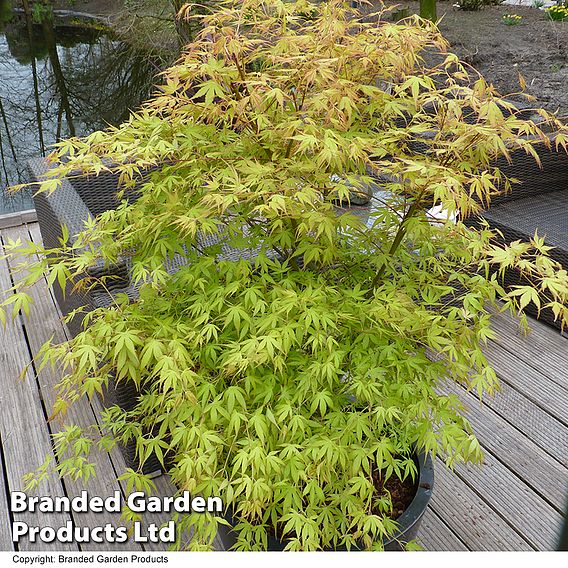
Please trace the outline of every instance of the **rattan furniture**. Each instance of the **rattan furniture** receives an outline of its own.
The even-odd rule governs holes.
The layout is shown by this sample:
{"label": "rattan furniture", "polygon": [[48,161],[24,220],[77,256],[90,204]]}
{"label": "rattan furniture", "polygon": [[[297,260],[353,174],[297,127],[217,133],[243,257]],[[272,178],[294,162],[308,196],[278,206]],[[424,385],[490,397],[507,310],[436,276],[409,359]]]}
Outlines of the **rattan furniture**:
{"label": "rattan furniture", "polygon": [[[52,193],[35,193],[34,201],[44,246],[48,249],[60,247],[63,236],[62,226],[66,226],[71,239],[85,228],[85,221],[119,205],[117,197],[118,176],[105,172],[97,176],[89,177],[73,175],[62,181],[61,187]],[[115,264],[105,265],[101,262],[88,270],[84,277],[105,278],[104,286],[98,285],[86,292],[69,283],[63,291],[56,281],[53,285],[54,293],[62,314],[66,316],[74,314],[66,325],[72,337],[80,334],[85,313],[94,309],[112,306],[116,294],[126,294],[132,302],[139,296],[139,288],[130,281],[131,260],[126,258]],[[133,383],[128,381],[115,382],[111,379],[101,398],[104,405],[117,405],[127,412],[135,407],[139,393]],[[251,248],[234,248],[212,236],[199,239],[198,245],[201,250],[212,245],[219,245],[218,257],[227,260],[257,257],[258,251]],[[35,182],[43,179],[49,168],[48,164],[42,159],[35,159],[28,162],[30,181]],[[134,444],[128,444],[121,448],[128,466],[137,469],[138,464]],[[166,262],[166,270],[172,274],[178,271],[187,261],[183,255],[177,254]],[[161,467],[156,457],[152,456],[144,463],[143,472],[149,474],[160,474]],[[130,200],[135,200],[138,194],[135,187],[125,197]]]}
{"label": "rattan furniture", "polygon": [[[503,236],[503,241],[509,243],[517,240],[528,241],[536,232],[545,239],[545,244],[554,247],[548,254],[568,270],[568,154],[561,147],[558,151],[554,146],[550,149],[538,144],[537,149],[542,168],[538,165],[534,158],[523,151],[514,152],[510,163],[503,158],[496,164],[506,176],[517,179],[520,183],[514,184],[511,193],[494,198],[489,208],[478,217],[464,220],[470,226],[479,227],[482,219],[486,220],[491,228],[499,230]],[[526,310],[544,322],[559,329],[561,327],[550,309],[542,309],[539,315],[531,303]],[[507,270],[505,274],[505,287],[529,283],[516,270]]]}
{"label": "rattan furniture", "polygon": [[[60,247],[63,236],[62,226],[66,226],[71,239],[84,229],[86,220],[119,205],[116,194],[118,181],[117,177],[105,172],[96,177],[73,176],[72,184],[67,178],[63,180],[60,188],[51,194],[41,193],[33,195],[39,225],[44,245],[48,249]],[[85,313],[96,308],[111,306],[114,294],[125,293],[133,301],[138,295],[138,289],[130,284],[128,262],[123,262],[106,267],[102,263],[88,270],[88,276],[98,278],[109,275],[104,288],[100,286],[86,293],[68,283],[65,292],[56,281],[53,285],[54,293],[62,314],[66,316],[78,309],[77,313],[66,325],[73,338],[82,330],[82,322]],[[126,381],[115,382],[111,379],[101,398],[105,406],[117,405],[127,411],[133,409],[139,394],[134,384]],[[41,181],[49,167],[43,159],[35,159],[28,162],[30,181]],[[120,447],[128,467],[138,469],[134,442]],[[144,464],[143,471],[147,474],[160,474],[161,467],[156,457],[152,455]],[[137,193],[133,192],[130,198],[135,198]]]}
{"label": "rattan furniture", "polygon": [[[568,155],[564,150],[548,149],[541,144],[538,148],[542,169],[533,158],[522,151],[515,152],[510,163],[503,158],[496,163],[506,176],[520,180],[509,194],[494,198],[490,208],[479,217],[464,220],[471,226],[479,226],[482,218],[492,227],[501,231],[506,242],[529,239],[537,231],[553,249],[549,254],[568,269]],[[71,236],[83,229],[85,219],[117,206],[117,177],[106,172],[94,177],[73,177],[73,181],[64,180],[61,188],[50,195],[43,193],[34,197],[40,228],[45,246],[50,248],[59,246],[62,235],[61,226],[66,225]],[[64,295],[55,282],[54,291],[61,310],[65,315],[82,306],[89,309],[111,305],[112,299],[104,289],[96,289],[85,295],[68,287]],[[91,276],[99,277],[105,275],[115,277],[106,284],[111,294],[125,293],[132,299],[137,298],[137,290],[130,284],[128,261],[111,266],[97,266],[88,271]],[[32,181],[40,180],[49,168],[41,158],[28,163]],[[82,315],[78,314],[67,325],[73,337],[81,330]],[[511,269],[506,275],[507,286],[521,283],[523,279]],[[559,327],[550,310],[543,310],[539,317],[547,323]],[[168,269],[175,272],[185,260],[177,256]],[[365,207],[353,207],[356,213],[366,217],[373,205]],[[230,258],[238,254],[233,250],[226,250],[224,256]],[[132,192],[129,198],[136,199],[136,193]]]}

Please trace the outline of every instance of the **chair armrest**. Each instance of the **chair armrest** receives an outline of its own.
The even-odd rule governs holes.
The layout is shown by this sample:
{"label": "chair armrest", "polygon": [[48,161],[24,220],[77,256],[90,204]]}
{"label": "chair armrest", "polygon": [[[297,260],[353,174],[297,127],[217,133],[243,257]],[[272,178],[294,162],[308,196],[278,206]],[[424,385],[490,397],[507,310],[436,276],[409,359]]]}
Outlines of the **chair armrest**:
{"label": "chair armrest", "polygon": [[[49,248],[59,247],[62,235],[61,227],[66,226],[71,241],[84,229],[86,221],[93,217],[84,202],[68,180],[63,179],[60,188],[50,194],[46,192],[39,193],[35,192],[33,197],[38,215],[38,219],[44,243]],[[37,182],[43,181],[49,168],[44,159],[33,159],[28,162],[28,168],[32,182]]]}
{"label": "chair armrest", "polygon": [[[60,246],[63,235],[63,225],[68,229],[70,243],[74,242],[78,234],[85,229],[85,223],[94,217],[89,209],[73,185],[67,179],[63,179],[60,187],[49,195],[47,192],[35,193],[33,197],[36,208],[38,220],[44,244],[47,248],[56,248]],[[123,279],[128,279],[127,263],[121,260],[113,264],[105,264],[102,260],[87,269],[87,274],[94,277],[109,276],[118,276]],[[44,159],[36,159],[28,161],[28,167],[33,181],[41,181],[49,168]]]}

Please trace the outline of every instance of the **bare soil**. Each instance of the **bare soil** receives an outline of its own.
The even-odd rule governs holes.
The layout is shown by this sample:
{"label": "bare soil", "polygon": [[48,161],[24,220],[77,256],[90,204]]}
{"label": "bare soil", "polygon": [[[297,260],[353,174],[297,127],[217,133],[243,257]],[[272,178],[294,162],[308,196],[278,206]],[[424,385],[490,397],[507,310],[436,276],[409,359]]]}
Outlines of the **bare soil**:
{"label": "bare soil", "polygon": [[[439,28],[457,54],[476,69],[504,95],[520,91],[519,74],[526,80],[526,92],[537,97],[537,102],[532,104],[544,107],[553,112],[558,110],[560,115],[568,116],[568,21],[552,22],[542,10],[530,7],[503,5],[486,7],[478,11],[463,11],[452,6],[452,1],[438,1],[438,17],[442,18]],[[501,18],[506,14],[518,14],[522,19],[519,25],[506,25]],[[408,7],[411,13],[419,12],[417,2],[396,2],[401,7]]]}
{"label": "bare soil", "polygon": [[124,0],[74,0],[73,2],[69,2],[69,0],[55,0],[54,5],[56,9],[73,10],[79,12],[83,12],[95,15],[103,15],[103,16],[116,14],[119,11],[124,9]]}
{"label": "bare soil", "polygon": [[[373,481],[378,495],[389,494],[392,502],[392,512],[390,516],[396,520],[409,507],[417,492],[417,480],[413,481],[410,477],[403,481],[399,480],[396,475],[392,475],[388,480],[384,481],[380,477],[376,471],[373,471]],[[373,511],[380,515],[380,511]]]}

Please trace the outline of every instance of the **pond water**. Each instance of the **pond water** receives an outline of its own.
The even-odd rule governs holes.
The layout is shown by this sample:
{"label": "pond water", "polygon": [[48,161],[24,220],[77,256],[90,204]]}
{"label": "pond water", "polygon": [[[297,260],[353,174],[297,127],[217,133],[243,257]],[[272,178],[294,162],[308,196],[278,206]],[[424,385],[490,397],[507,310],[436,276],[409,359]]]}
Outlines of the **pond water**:
{"label": "pond water", "polygon": [[34,208],[30,192],[10,193],[8,186],[27,181],[26,163],[30,158],[47,154],[53,142],[74,135],[81,136],[111,124],[118,124],[149,95],[159,69],[158,64],[145,54],[135,52],[125,44],[98,30],[74,27],[59,21],[35,24],[20,14],[14,14],[5,0],[0,0],[0,214]]}

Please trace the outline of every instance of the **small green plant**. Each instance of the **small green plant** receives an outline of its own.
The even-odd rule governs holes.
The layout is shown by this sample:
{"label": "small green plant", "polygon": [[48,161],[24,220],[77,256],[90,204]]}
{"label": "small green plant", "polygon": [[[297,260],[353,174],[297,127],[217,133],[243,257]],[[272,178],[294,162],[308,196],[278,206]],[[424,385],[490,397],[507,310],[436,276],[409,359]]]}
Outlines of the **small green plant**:
{"label": "small green plant", "polygon": [[[61,178],[81,171],[93,177],[108,169],[119,175],[125,193],[151,168],[133,199],[103,213],[53,250],[15,244],[11,248],[30,255],[30,270],[3,306],[16,314],[30,302],[25,288],[46,275],[49,282],[72,283],[92,265],[127,259],[141,296],[133,303],[120,294],[112,307],[89,312],[82,333],[63,345],[45,344],[43,363],[61,361],[64,371],[54,415],[63,414],[74,400],[101,392],[111,375],[140,389],[136,407],[127,413],[114,406],[106,411],[103,425],[121,441],[134,440],[142,462],[155,452],[179,489],[224,499],[238,534],[236,549],[264,550],[270,535],[278,535],[289,550],[315,550],[357,546],[376,550],[395,529],[389,493],[379,490],[373,480],[416,476],[415,451],[441,456],[448,465],[481,459],[481,449],[456,396],[440,392],[442,380],[454,381],[480,393],[493,390],[498,381],[481,348],[493,334],[490,323],[494,308],[520,312],[529,302],[550,307],[563,323],[568,323],[568,279],[537,235],[529,242],[503,245],[489,228],[469,229],[460,219],[481,211],[491,198],[511,189],[511,183],[495,165],[497,158],[519,151],[535,155],[535,145],[551,143],[539,125],[520,118],[515,107],[453,55],[435,25],[416,16],[402,23],[360,18],[345,2],[306,3],[275,0],[245,0],[203,17],[203,30],[166,74],[159,93],[120,127],[59,143],[51,158],[54,168],[39,191],[57,191]],[[75,428],[56,439],[57,471],[81,476],[82,434]],[[221,518],[191,515],[178,518],[178,530],[192,529],[191,549],[211,548]],[[367,223],[345,206],[354,191],[368,185],[381,175],[389,197],[376,197]],[[504,291],[498,274],[516,266],[534,283]],[[567,147],[564,126],[553,116],[541,111],[546,126],[557,131],[556,145]],[[433,203],[459,219],[433,223],[427,212]],[[174,275],[165,268],[176,253],[187,261]],[[138,488],[150,484],[140,472],[128,472]],[[441,57],[433,68],[422,58],[435,50]],[[84,279],[81,287],[104,286],[98,279]],[[49,462],[37,475],[49,473]]]}
{"label": "small green plant", "polygon": [[550,20],[555,21],[563,21],[568,19],[568,7],[561,5],[555,5],[546,9],[546,12]]}
{"label": "small green plant", "polygon": [[536,9],[539,9],[543,7],[545,3],[544,0],[533,0],[532,7]]}
{"label": "small green plant", "polygon": [[33,2],[32,7],[32,16],[34,23],[39,24],[45,21],[53,21],[54,16],[53,13],[53,9],[52,5],[47,3],[42,0],[42,1]]}
{"label": "small green plant", "polygon": [[502,16],[502,21],[504,24],[512,26],[513,25],[517,25],[521,23],[523,18],[519,15],[513,14],[506,14]]}

